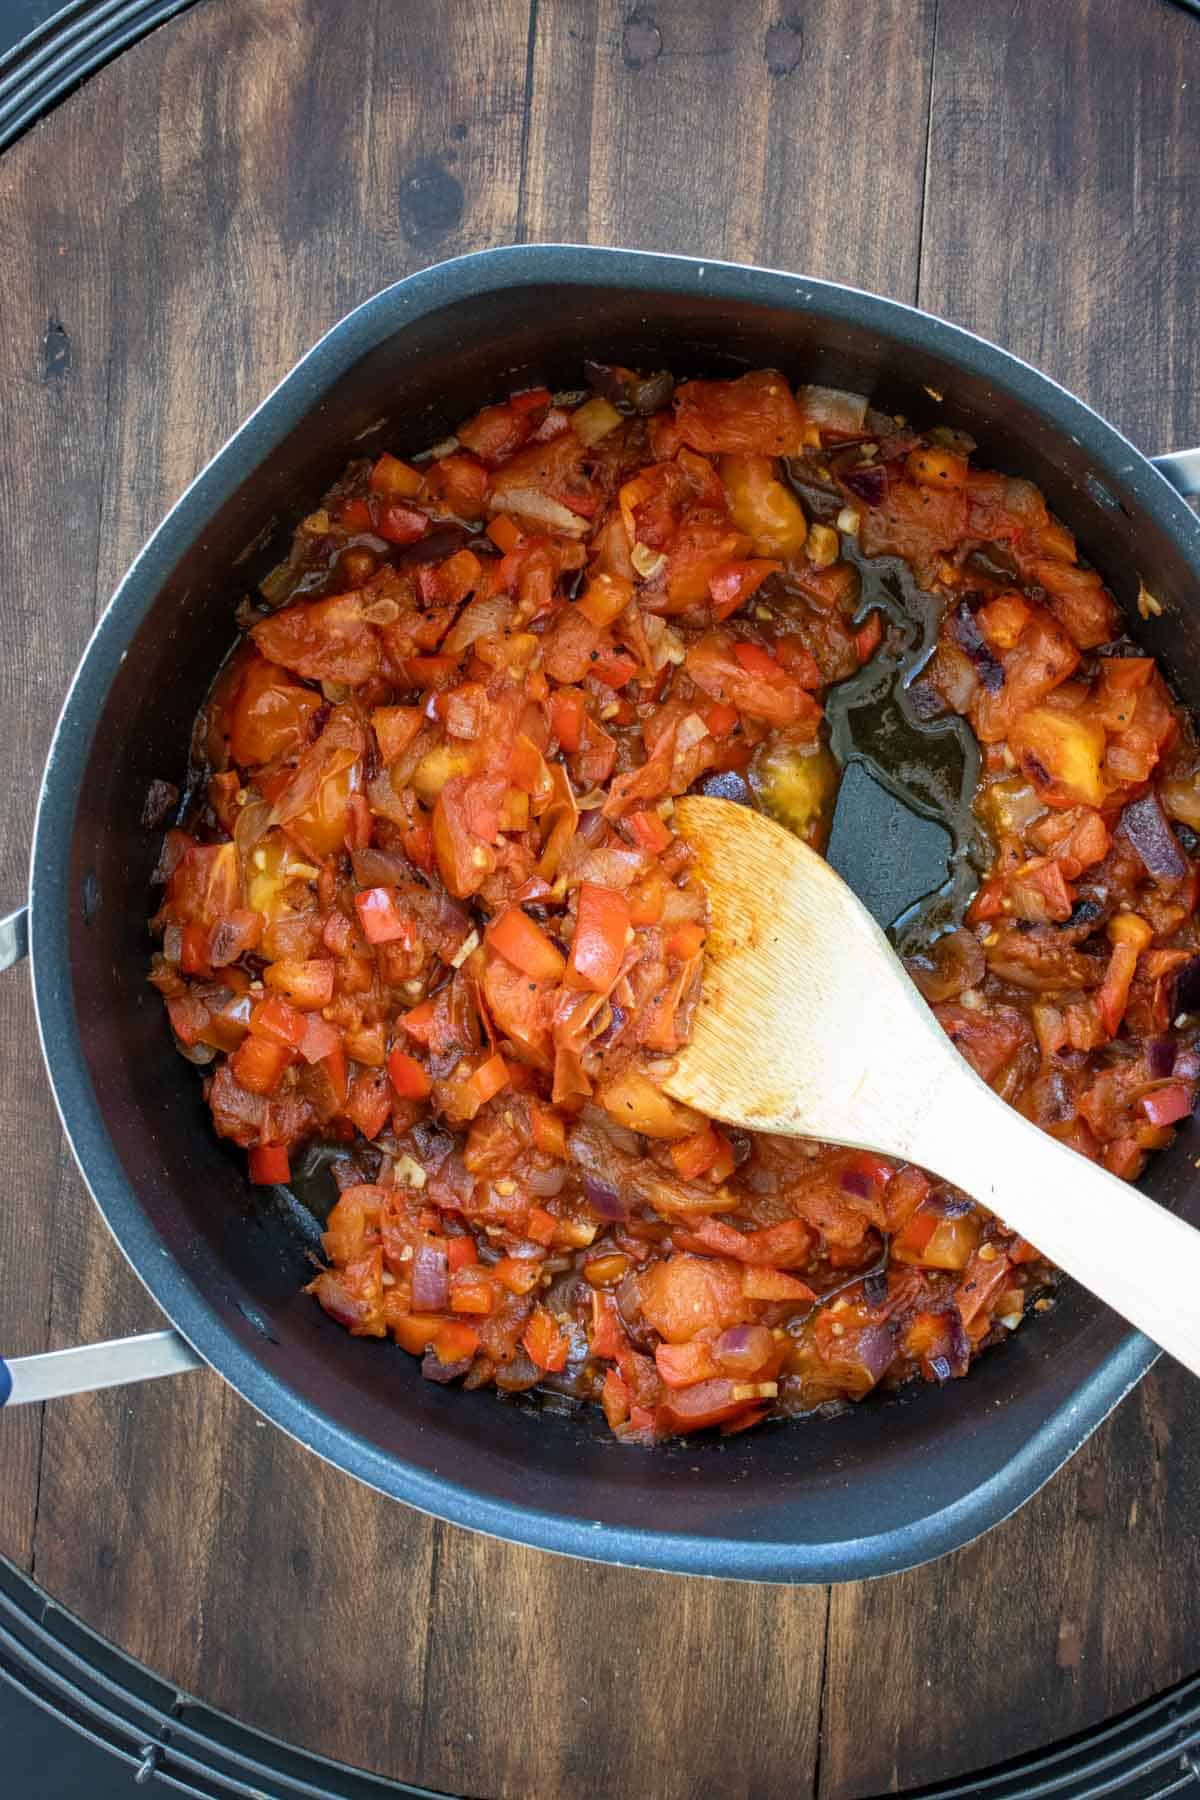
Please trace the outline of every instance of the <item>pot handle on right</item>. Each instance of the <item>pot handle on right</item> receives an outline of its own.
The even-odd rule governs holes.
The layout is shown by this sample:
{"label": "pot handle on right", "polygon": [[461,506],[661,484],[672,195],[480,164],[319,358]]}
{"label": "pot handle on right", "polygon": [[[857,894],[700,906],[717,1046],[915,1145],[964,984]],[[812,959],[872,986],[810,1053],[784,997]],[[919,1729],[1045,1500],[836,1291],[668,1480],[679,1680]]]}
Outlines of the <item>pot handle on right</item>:
{"label": "pot handle on right", "polygon": [[1200,447],[1155,456],[1150,459],[1158,470],[1185,499],[1200,498]]}

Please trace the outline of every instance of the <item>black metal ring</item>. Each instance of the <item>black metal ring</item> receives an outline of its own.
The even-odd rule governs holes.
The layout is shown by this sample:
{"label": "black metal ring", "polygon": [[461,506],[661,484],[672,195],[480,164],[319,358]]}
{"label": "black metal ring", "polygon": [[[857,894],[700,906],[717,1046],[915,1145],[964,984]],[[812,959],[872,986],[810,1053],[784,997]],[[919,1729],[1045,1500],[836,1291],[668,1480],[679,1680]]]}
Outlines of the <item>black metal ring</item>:
{"label": "black metal ring", "polygon": [[6,147],[55,104],[128,46],[191,4],[194,0],[73,0],[32,31],[0,59],[0,151]]}
{"label": "black metal ring", "polygon": [[[388,1780],[283,1743],[183,1694],[65,1612],[13,1565],[0,1558],[0,1675],[42,1708],[118,1758],[150,1788],[162,1785],[199,1800],[242,1800],[267,1792],[277,1800],[385,1800],[389,1796],[416,1796],[420,1800],[448,1800],[431,1790]],[[909,1792],[911,1800],[1073,1800],[1099,1800],[1100,1795],[1146,1800],[1187,1789],[1200,1781],[1200,1674],[1110,1722],[1060,1744],[953,1782]]]}

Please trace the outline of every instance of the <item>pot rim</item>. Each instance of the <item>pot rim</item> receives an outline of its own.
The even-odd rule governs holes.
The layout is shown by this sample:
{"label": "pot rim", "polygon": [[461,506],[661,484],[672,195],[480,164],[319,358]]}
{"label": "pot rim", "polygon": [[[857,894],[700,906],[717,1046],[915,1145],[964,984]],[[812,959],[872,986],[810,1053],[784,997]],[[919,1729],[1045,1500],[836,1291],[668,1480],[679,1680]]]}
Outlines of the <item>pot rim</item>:
{"label": "pot rim", "polygon": [[907,304],[842,285],[783,271],[669,254],[565,244],[496,247],[433,265],[381,290],[333,325],[268,394],[174,503],[122,579],[92,633],[62,707],[43,775],[31,851],[29,897],[32,983],[42,1053],[63,1130],[89,1192],[132,1269],[189,1344],[262,1415],[325,1460],[425,1513],[499,1538],[581,1558],[672,1572],[791,1582],[846,1580],[896,1572],[959,1548],[1016,1510],[1066,1461],[1156,1360],[1157,1349],[1132,1329],[1020,1448],[984,1481],[938,1511],[877,1535],[833,1543],[776,1543],[612,1526],[530,1506],[515,1507],[421,1469],[342,1426],[263,1365],[201,1294],[150,1224],[111,1143],[84,1060],[75,1019],[67,936],[69,856],[75,805],[101,707],[131,640],[179,559],[255,467],[365,354],[418,318],[465,299],[529,285],[642,290],[664,296],[707,297],[809,312],[829,321],[876,328],[894,340],[941,355],[1017,398],[1082,447],[1178,545],[1200,583],[1200,520],[1149,459],[1095,411],[1039,370],[985,339]]}

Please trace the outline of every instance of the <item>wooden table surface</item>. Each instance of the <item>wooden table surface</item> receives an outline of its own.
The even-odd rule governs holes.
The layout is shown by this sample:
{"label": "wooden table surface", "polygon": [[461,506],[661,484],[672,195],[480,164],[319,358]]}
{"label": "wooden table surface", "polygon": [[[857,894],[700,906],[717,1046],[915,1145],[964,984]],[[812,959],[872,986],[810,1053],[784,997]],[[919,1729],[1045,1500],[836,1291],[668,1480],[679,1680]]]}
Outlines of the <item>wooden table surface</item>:
{"label": "wooden table surface", "polygon": [[[1154,0],[652,0],[633,11],[611,0],[202,0],[93,78],[0,159],[0,331],[5,457],[0,493],[3,757],[0,897],[21,898],[38,773],[62,693],[96,616],[139,544],[197,469],[319,333],[381,285],[441,257],[519,239],[591,240],[763,262],[876,289],[979,329],[1058,376],[1151,450],[1200,442],[1196,226],[1200,208],[1200,20]],[[1055,1739],[1136,1702],[1200,1665],[1200,1388],[1160,1366],[1032,1504],[980,1542],[928,1568],[869,1584],[779,1590],[619,1571],[506,1547],[427,1520],[333,1472],[266,1425],[211,1373],[0,1416],[0,1549],[91,1625],[203,1700],[300,1744],[432,1788],[480,1796],[856,1796],[944,1777]],[[39,1062],[26,980],[0,984],[0,1147],[10,1178],[0,1218],[0,1318],[5,1352],[21,1353],[153,1326],[157,1317],[90,1205],[65,1151]]]}

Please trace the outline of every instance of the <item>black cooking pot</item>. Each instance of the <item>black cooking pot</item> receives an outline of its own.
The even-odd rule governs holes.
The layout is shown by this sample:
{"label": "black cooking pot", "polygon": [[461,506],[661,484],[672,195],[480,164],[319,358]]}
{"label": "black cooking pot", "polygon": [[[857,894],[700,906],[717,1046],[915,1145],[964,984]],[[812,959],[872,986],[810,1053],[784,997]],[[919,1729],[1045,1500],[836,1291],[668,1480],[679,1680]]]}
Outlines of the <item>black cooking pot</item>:
{"label": "black cooking pot", "polygon": [[[866,391],[886,409],[971,430],[983,464],[1032,478],[1116,592],[1147,651],[1162,658],[1183,702],[1200,711],[1200,524],[1161,473],[1104,421],[1040,373],[974,336],[896,303],[795,275],[646,254],[555,245],[493,250],[424,271],[379,294],[333,329],[266,400],[175,506],[121,584],[87,651],[64,708],[43,779],[31,867],[29,938],[42,1047],[63,1123],[90,1190],[129,1260],[185,1341],[268,1418],[334,1464],[398,1499],[456,1523],[554,1551],[668,1570],[768,1580],[843,1580],[898,1570],[961,1545],[1017,1508],[1063,1463],[1153,1362],[1155,1348],[1081,1290],[979,1362],[967,1380],[866,1403],[841,1416],[641,1451],[619,1447],[594,1409],[567,1418],[429,1384],[402,1350],[348,1336],[303,1293],[315,1227],[284,1195],[248,1187],[240,1162],[213,1136],[194,1073],[173,1051],[159,996],[146,985],[151,876],[159,839],[139,818],[152,779],[182,780],[192,719],[235,634],[234,605],[285,550],[293,521],[312,507],[352,454],[421,448],[515,385],[579,386],[582,357],[710,375],[770,364],[797,378]],[[1149,1166],[1148,1191],[1200,1223],[1191,1129]],[[1141,623],[1134,608],[1140,577],[1163,604],[1162,616]],[[1200,454],[1171,459],[1176,483],[1200,487]],[[9,925],[9,956],[20,950],[20,920]]]}

